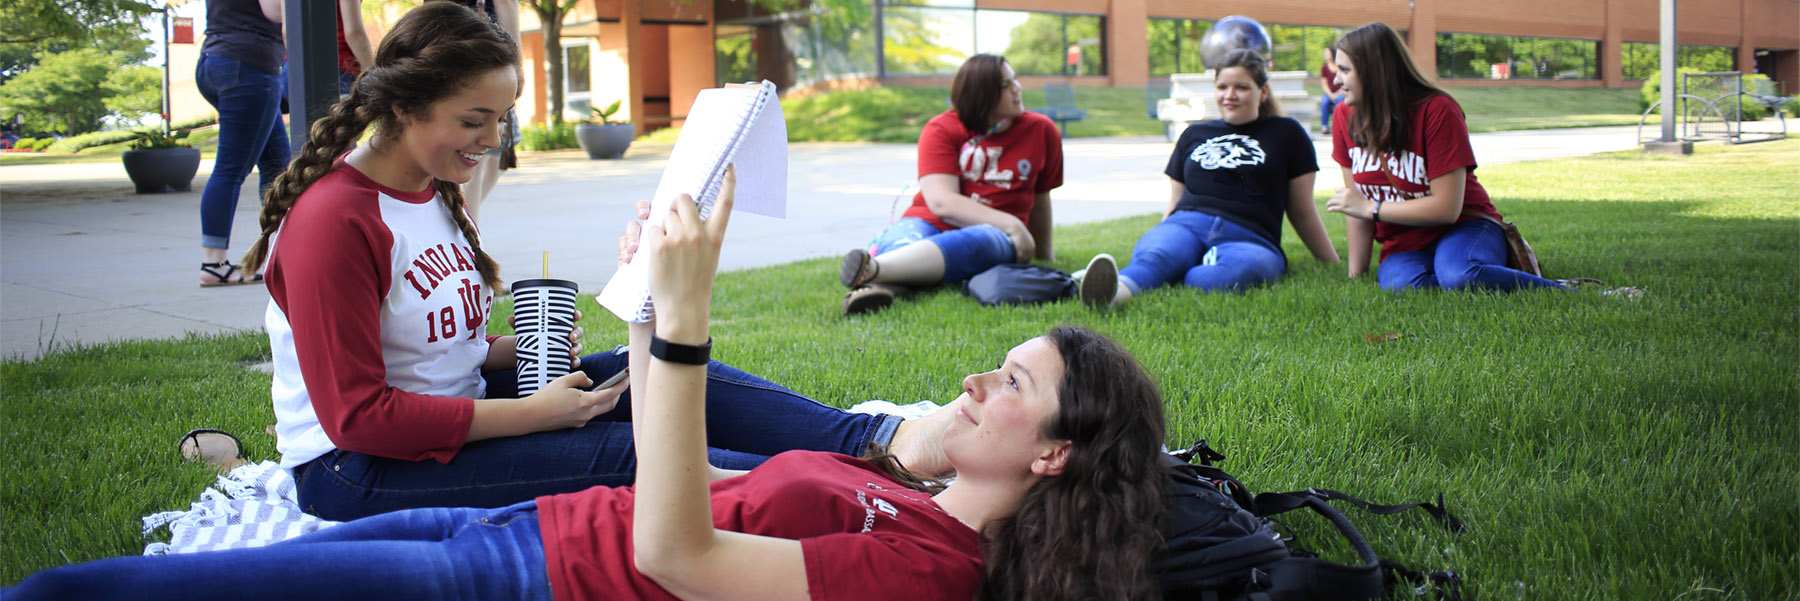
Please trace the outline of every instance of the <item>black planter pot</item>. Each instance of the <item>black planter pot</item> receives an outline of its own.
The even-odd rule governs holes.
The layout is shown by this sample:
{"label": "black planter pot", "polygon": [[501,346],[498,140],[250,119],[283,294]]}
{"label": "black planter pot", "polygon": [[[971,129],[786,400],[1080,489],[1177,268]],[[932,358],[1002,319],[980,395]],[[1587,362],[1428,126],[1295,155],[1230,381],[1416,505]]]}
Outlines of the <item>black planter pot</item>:
{"label": "black planter pot", "polygon": [[172,191],[189,191],[201,159],[199,148],[183,148],[126,150],[122,156],[124,166],[138,193],[160,193]]}
{"label": "black planter pot", "polygon": [[630,145],[635,135],[635,127],[630,124],[576,124],[576,135],[579,146],[587,153],[590,159],[612,159],[621,157]]}

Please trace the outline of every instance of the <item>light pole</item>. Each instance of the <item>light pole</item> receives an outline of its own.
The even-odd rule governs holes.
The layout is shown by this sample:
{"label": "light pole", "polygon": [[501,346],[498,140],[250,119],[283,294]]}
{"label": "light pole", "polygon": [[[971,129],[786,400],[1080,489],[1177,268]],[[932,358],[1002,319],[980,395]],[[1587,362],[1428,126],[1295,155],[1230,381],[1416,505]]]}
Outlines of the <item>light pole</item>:
{"label": "light pole", "polygon": [[1660,0],[1660,33],[1659,42],[1660,56],[1661,136],[1659,140],[1645,143],[1645,151],[1666,154],[1692,155],[1692,142],[1676,139],[1677,106],[1679,94],[1675,87],[1676,75],[1676,0]]}

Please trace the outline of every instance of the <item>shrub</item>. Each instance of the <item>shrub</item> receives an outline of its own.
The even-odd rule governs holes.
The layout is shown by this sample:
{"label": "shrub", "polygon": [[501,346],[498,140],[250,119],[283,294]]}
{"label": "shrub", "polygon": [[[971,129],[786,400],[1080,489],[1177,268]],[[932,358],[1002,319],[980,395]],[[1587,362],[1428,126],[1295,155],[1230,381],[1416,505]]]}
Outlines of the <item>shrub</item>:
{"label": "shrub", "polygon": [[36,139],[30,148],[35,151],[44,151],[57,141],[57,138],[47,137]]}
{"label": "shrub", "polygon": [[137,136],[138,132],[131,130],[109,130],[87,133],[65,138],[50,146],[47,150],[51,152],[62,153],[74,153],[90,147],[113,144],[130,140]]}
{"label": "shrub", "polygon": [[[1647,110],[1661,99],[1661,74],[1659,70],[1652,72],[1642,85],[1639,110]],[[1697,73],[1702,71],[1683,67],[1678,67],[1676,75],[1676,85],[1678,90],[1682,83],[1682,73]],[[1680,104],[1676,105],[1679,111]]]}
{"label": "shrub", "polygon": [[1768,109],[1759,101],[1748,95],[1739,96],[1741,111],[1739,121],[1759,121],[1768,116]]}
{"label": "shrub", "polygon": [[1793,98],[1782,109],[1788,117],[1793,117],[1800,116],[1800,97]]}
{"label": "shrub", "polygon": [[188,130],[217,124],[217,114],[208,114],[182,121],[171,123],[170,128],[173,130]]}
{"label": "shrub", "polygon": [[579,146],[575,134],[575,125],[571,123],[564,123],[559,126],[551,125],[530,124],[522,128],[519,148],[523,150],[536,151],[575,148]]}
{"label": "shrub", "polygon": [[33,145],[37,140],[36,138],[25,137],[17,139],[13,144],[11,148],[27,150],[33,149]]}

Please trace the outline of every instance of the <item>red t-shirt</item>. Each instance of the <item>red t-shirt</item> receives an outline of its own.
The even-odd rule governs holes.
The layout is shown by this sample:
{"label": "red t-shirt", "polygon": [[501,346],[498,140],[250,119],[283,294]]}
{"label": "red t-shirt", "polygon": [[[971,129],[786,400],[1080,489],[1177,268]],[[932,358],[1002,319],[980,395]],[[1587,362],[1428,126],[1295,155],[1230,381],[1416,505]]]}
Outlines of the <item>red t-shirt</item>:
{"label": "red t-shirt", "polygon": [[360,74],[361,67],[347,41],[341,14],[336,21],[337,59],[338,70],[342,73],[353,74]]}
{"label": "red t-shirt", "polygon": [[1323,62],[1320,68],[1320,76],[1323,80],[1323,85],[1327,88],[1327,92],[1331,94],[1337,94],[1340,88],[1334,77],[1335,73],[1329,62]]}
{"label": "red t-shirt", "polygon": [[[711,484],[711,507],[716,528],[801,541],[809,595],[812,600],[973,600],[984,575],[977,533],[943,511],[927,494],[906,488],[860,460],[832,453],[792,451],[779,454],[745,475]],[[631,540],[634,489],[597,487],[580,492],[542,497],[538,499],[548,575],[554,598],[564,601],[640,599],[672,600],[676,598],[633,568]]]}
{"label": "red t-shirt", "polygon": [[[960,123],[952,109],[932,118],[923,129],[918,145],[918,175],[951,174],[960,177],[959,193],[978,196],[981,203],[1012,215],[1027,224],[1037,195],[1062,185],[1063,167],[1060,132],[1049,118],[1037,113],[1027,112],[1016,118],[1007,130],[980,139]],[[932,214],[921,191],[903,216],[926,219],[941,231],[956,229]]]}
{"label": "red t-shirt", "polygon": [[[1447,96],[1432,95],[1414,104],[1409,142],[1398,155],[1388,156],[1367,152],[1353,141],[1348,132],[1354,107],[1348,104],[1339,104],[1332,119],[1333,158],[1340,166],[1352,169],[1352,178],[1359,192],[1374,202],[1403,202],[1428,194],[1430,180],[1459,168],[1467,168],[1462,214],[1455,223],[1486,217],[1502,219],[1475,176],[1476,165],[1463,112],[1454,100]],[[1451,225],[1423,227],[1384,222],[1376,224],[1375,237],[1382,245],[1381,258],[1385,258],[1395,253],[1422,249],[1436,241]]]}

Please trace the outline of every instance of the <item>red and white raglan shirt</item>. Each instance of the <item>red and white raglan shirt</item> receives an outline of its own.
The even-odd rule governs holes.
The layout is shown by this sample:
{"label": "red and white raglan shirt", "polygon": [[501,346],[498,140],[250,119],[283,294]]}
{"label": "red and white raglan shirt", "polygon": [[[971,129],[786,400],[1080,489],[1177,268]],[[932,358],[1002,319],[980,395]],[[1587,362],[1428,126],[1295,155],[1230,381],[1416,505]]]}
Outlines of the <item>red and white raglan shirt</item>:
{"label": "red and white raglan shirt", "polygon": [[[958,176],[962,195],[978,195],[980,203],[1014,216],[1028,225],[1037,195],[1061,186],[1063,179],[1063,160],[1060,133],[1050,119],[1038,113],[1026,112],[1015,118],[1006,130],[987,136],[979,136],[963,126],[953,109],[931,119],[922,131],[918,144],[918,175],[947,174]],[[956,229],[931,212],[921,190],[903,216],[925,219],[941,231]]]}
{"label": "red and white raglan shirt", "polygon": [[[712,483],[710,498],[715,528],[800,541],[809,595],[814,601],[973,600],[984,575],[979,534],[942,510],[927,494],[906,488],[864,461],[833,453],[791,450],[777,455],[745,475]],[[611,600],[676,600],[673,595],[634,569],[631,538],[634,488],[595,487],[580,492],[540,497],[538,501],[548,577],[554,598],[562,601]]]}
{"label": "red and white raglan shirt", "polygon": [[[1377,202],[1404,202],[1429,194],[1429,180],[1459,168],[1467,168],[1462,214],[1455,223],[1481,218],[1502,219],[1475,175],[1477,164],[1473,154],[1464,114],[1455,101],[1447,96],[1433,94],[1415,103],[1411,115],[1410,139],[1400,153],[1391,155],[1368,151],[1356,144],[1349,134],[1350,116],[1355,109],[1351,104],[1339,104],[1332,118],[1333,158],[1340,166],[1350,168],[1357,190],[1370,200]],[[1375,239],[1382,244],[1381,259],[1396,253],[1422,249],[1437,241],[1454,224],[1424,227],[1382,222],[1375,225]]]}
{"label": "red and white raglan shirt", "polygon": [[292,469],[337,448],[413,462],[428,459],[448,463],[465,441],[473,415],[473,400],[485,392],[480,372],[490,347],[485,334],[492,294],[477,271],[471,246],[431,187],[411,193],[380,185],[339,158],[334,168],[300,195],[274,238],[266,277],[271,299],[265,318],[274,360],[273,397],[282,467]]}

